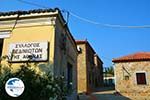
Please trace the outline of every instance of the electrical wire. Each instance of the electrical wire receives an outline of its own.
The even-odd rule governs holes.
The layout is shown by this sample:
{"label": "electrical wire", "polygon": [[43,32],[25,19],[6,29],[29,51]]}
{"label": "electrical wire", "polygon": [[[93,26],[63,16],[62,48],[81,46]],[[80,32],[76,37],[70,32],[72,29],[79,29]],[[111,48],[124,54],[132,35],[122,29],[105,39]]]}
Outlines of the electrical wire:
{"label": "electrical wire", "polygon": [[[104,24],[90,20],[79,16],[73,13],[63,9],[64,10],[59,10],[66,15],[66,23],[67,25],[69,21],[69,17],[71,14],[74,18],[75,17],[80,20],[90,23],[95,25],[99,25],[104,27],[115,28],[150,28],[150,25],[144,26],[124,26],[118,25]],[[30,5],[43,8],[47,8],[46,9],[50,7],[46,7],[46,6],[31,2],[23,0],[16,0],[19,2]],[[15,28],[16,27],[19,16],[19,13],[16,19],[15,23],[11,31],[12,32]],[[108,60],[106,61],[112,62],[112,59],[104,56],[102,56],[102,58]]]}
{"label": "electrical wire", "polygon": [[112,59],[101,55],[101,57],[107,60],[107,61],[111,61],[112,63]]}
{"label": "electrical wire", "polygon": [[[19,2],[30,5],[37,7],[39,7],[43,8],[48,9],[49,7],[39,4],[28,1],[22,0],[16,0]],[[68,24],[69,20],[69,12],[68,12],[61,10],[59,10],[63,13],[65,13],[66,20],[66,24]]]}
{"label": "electrical wire", "polygon": [[45,9],[50,8],[43,5],[31,2],[23,0],[16,0],[22,3],[34,6],[43,8],[47,8]]}
{"label": "electrical wire", "polygon": [[[121,25],[109,24],[105,24],[91,20],[87,19],[88,18],[81,17],[77,15],[76,14],[66,10],[61,10],[62,13],[68,13],[66,14],[68,17],[66,18],[68,23],[69,21],[69,15],[70,15],[78,19],[91,24],[97,25],[102,27],[113,28],[138,28],[136,29],[143,28],[150,28],[150,25],[146,25],[136,26],[127,26]],[[49,8],[49,7],[39,4],[27,1],[23,0],[17,0],[17,1],[27,4],[38,7],[45,8]]]}
{"label": "electrical wire", "polygon": [[19,12],[16,18],[15,22],[10,32],[14,32],[13,31],[15,28],[18,22],[18,20],[20,15]]}
{"label": "electrical wire", "polygon": [[81,17],[71,12],[70,11],[70,15],[71,15],[77,18],[78,19],[83,21],[86,22],[97,25],[100,25],[102,27],[115,28],[150,28],[150,25],[134,26],[127,26],[119,25],[109,24],[105,24],[94,21]]}

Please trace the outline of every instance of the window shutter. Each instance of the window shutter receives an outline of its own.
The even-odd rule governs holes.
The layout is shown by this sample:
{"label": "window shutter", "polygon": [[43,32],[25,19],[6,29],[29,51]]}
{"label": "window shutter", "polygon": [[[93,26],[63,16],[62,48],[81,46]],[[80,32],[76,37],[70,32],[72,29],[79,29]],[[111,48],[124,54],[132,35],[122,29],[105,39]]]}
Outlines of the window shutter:
{"label": "window shutter", "polygon": [[145,73],[136,73],[137,83],[137,84],[141,85],[139,84],[146,84],[146,77]]}

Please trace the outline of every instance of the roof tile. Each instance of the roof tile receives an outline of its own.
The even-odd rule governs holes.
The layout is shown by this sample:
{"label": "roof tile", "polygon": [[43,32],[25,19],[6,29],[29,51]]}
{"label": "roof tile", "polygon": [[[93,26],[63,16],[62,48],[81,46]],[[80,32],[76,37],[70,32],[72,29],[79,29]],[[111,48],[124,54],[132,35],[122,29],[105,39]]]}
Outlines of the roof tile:
{"label": "roof tile", "polygon": [[40,13],[51,12],[55,12],[56,10],[60,11],[59,8],[53,8],[55,9],[48,8],[50,9],[36,9],[25,11],[20,11],[22,10],[18,11],[14,11],[4,12],[0,12],[0,16],[8,16],[18,14],[22,14],[22,15],[34,13]]}
{"label": "roof tile", "polygon": [[126,62],[139,61],[150,61],[150,52],[139,52],[137,53],[136,53],[125,56],[113,59],[112,62]]}

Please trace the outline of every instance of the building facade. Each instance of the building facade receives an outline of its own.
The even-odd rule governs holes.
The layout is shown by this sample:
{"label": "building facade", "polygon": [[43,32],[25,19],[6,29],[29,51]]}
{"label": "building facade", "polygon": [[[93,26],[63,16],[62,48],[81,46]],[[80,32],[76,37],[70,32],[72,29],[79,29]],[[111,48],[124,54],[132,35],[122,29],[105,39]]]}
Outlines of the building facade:
{"label": "building facade", "polygon": [[95,52],[87,40],[82,40],[84,41],[80,40],[82,41],[76,41],[78,52],[79,52],[78,57],[77,64],[78,62],[77,72],[78,72],[77,76],[78,80],[78,93],[88,93],[94,90],[95,88],[103,85],[103,69],[102,65],[103,63],[99,57],[95,54]]}
{"label": "building facade", "polygon": [[70,32],[67,26],[65,21],[62,16],[60,10],[56,8],[57,9],[43,9],[24,11],[2,12],[0,14],[0,52],[1,56],[2,56],[6,55],[10,57],[11,56],[12,67],[14,70],[18,69],[20,64],[29,61],[29,57],[31,63],[34,62],[38,62],[40,67],[40,71],[44,71],[47,72],[51,71],[54,76],[64,76],[67,81],[67,85],[72,84],[72,86],[74,94],[78,93],[77,92],[77,54],[78,54],[75,41]]}
{"label": "building facade", "polygon": [[96,74],[95,78],[95,82],[93,83],[95,83],[95,87],[102,87],[104,85],[103,76],[104,78],[103,73],[103,62],[102,61],[97,54],[94,54],[94,58],[95,64],[94,62],[95,67],[95,71],[94,71]]}
{"label": "building facade", "polygon": [[131,97],[143,97],[143,99],[141,100],[144,100],[148,98],[150,98],[150,65],[150,52],[139,52],[137,53],[125,56],[119,58],[113,59],[113,61],[115,65],[115,71],[116,91],[120,93],[125,96],[129,97],[131,99],[136,99]]}

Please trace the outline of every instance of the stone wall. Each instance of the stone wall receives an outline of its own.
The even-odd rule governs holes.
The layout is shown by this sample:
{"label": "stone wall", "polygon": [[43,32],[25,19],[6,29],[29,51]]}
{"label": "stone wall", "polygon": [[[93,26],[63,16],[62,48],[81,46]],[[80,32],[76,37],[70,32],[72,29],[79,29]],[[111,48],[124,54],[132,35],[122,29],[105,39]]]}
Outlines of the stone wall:
{"label": "stone wall", "polygon": [[95,80],[95,87],[102,87],[103,85],[103,63],[98,56],[99,55],[95,55],[95,73],[96,71]]}
{"label": "stone wall", "polygon": [[92,47],[91,47],[89,43],[87,43],[86,46],[86,55],[87,69],[87,88],[88,92],[92,92],[94,90],[95,86],[95,79],[96,74],[95,70],[96,72],[95,68],[94,57],[95,52]]}
{"label": "stone wall", "polygon": [[95,56],[95,52],[88,42],[86,41],[81,41],[83,42],[79,42],[78,41],[77,46],[82,49],[81,50],[78,55],[78,65],[77,69],[78,75],[78,93],[80,93],[84,92],[89,93],[95,90],[98,86],[102,86],[103,82],[103,74],[102,61],[97,57],[99,56]]}
{"label": "stone wall", "polygon": [[78,62],[77,60],[78,66],[77,64],[78,69],[77,67],[78,76],[77,74],[78,82],[78,93],[87,92],[87,73],[86,58],[86,51],[85,44],[78,44],[78,45],[81,49],[81,51],[78,56]]}
{"label": "stone wall", "polygon": [[[60,76],[64,76],[67,81],[67,85],[69,81],[68,76],[68,70],[72,70],[71,72],[72,74],[71,79],[72,77],[70,84],[72,84],[72,87],[74,96],[70,96],[72,97],[72,100],[76,100],[75,99],[77,96],[77,53],[76,44],[74,40],[70,35],[69,30],[63,25],[65,24],[60,22],[62,21],[58,19],[56,19],[55,38],[55,43],[54,60],[54,67],[55,75]],[[67,68],[71,66],[67,66],[70,65],[73,67],[70,69]]]}
{"label": "stone wall", "polygon": [[[132,96],[150,96],[150,61],[140,61],[136,62],[127,62],[115,63],[115,75],[116,81],[115,79],[116,83],[116,91],[120,92],[121,94],[129,97]],[[144,85],[139,85],[137,84],[136,73],[138,73],[139,72],[144,72],[146,75],[146,84]]]}

